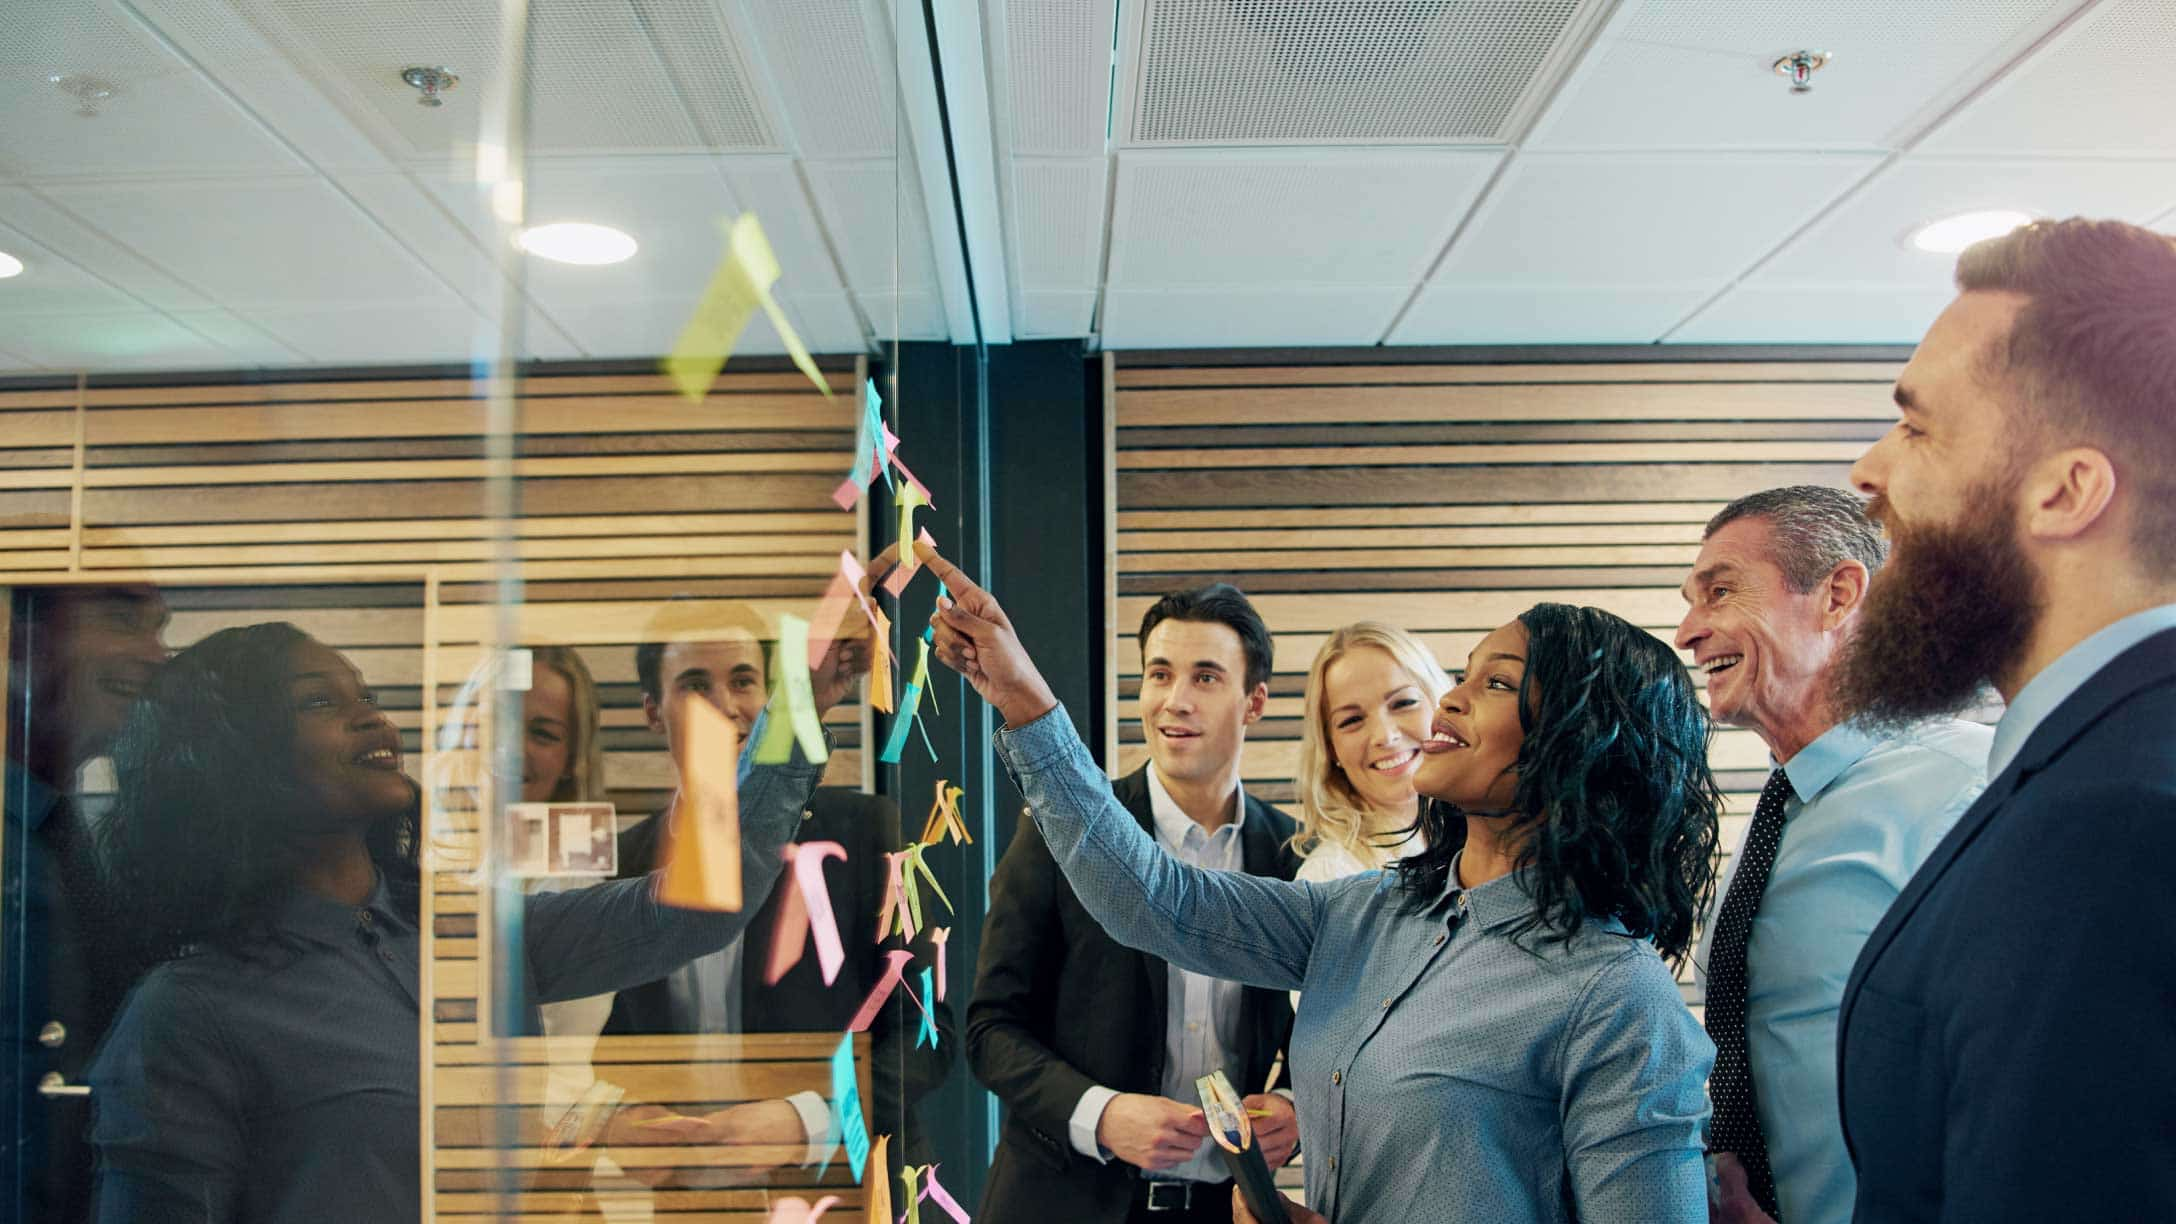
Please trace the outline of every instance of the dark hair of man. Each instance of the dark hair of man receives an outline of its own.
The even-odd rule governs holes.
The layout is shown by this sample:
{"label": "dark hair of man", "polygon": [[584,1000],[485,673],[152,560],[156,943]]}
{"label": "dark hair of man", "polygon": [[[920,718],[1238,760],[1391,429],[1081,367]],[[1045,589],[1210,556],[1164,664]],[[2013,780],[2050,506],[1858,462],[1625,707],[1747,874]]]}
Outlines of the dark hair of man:
{"label": "dark hair of man", "polygon": [[1144,613],[1137,638],[1145,658],[1150,631],[1165,620],[1222,624],[1232,629],[1240,639],[1245,663],[1244,685],[1248,693],[1268,681],[1273,669],[1274,643],[1268,628],[1247,597],[1237,588],[1227,583],[1216,583],[1164,595]]}
{"label": "dark hair of man", "polygon": [[1743,519],[1765,521],[1771,528],[1773,557],[1791,589],[1799,594],[1809,593],[1849,558],[1863,563],[1870,577],[1880,571],[1888,550],[1880,528],[1867,516],[1862,500],[1843,490],[1819,486],[1790,486],[1754,493],[1735,500],[1709,520],[1703,535],[1704,540],[1731,523]]}
{"label": "dark hair of man", "polygon": [[[143,954],[139,969],[207,945],[245,956],[258,952],[308,856],[308,841],[295,835],[307,802],[294,778],[269,763],[289,760],[296,718],[288,694],[292,653],[310,638],[292,624],[277,622],[221,630],[173,656],[132,712],[112,754],[118,784],[115,807],[100,825],[100,845],[112,891]],[[370,856],[403,912],[414,915],[418,897],[418,804],[369,830],[365,839]]]}
{"label": "dark hair of man", "polygon": [[768,676],[773,644],[767,637],[760,620],[738,606],[723,611],[698,602],[699,596],[682,592],[666,599],[648,621],[634,653],[640,693],[654,700],[663,701],[661,668],[664,651],[670,643],[707,640],[714,635],[721,638],[735,630],[744,631],[762,647]]}
{"label": "dark hair of man", "polygon": [[2049,448],[2085,444],[2104,451],[2129,489],[2134,518],[2133,544],[2140,562],[2154,578],[2176,577],[2176,394],[2176,240],[2127,223],[2076,219],[2037,222],[1965,249],[1954,272],[1959,291],[2010,291],[2029,298],[2004,338],[1984,354],[1986,381],[2008,387],[2003,398],[2017,410],[2023,438]]}
{"label": "dark hair of man", "polygon": [[[1686,669],[1668,645],[1611,613],[1597,609],[1542,602],[1519,616],[1530,637],[1518,699],[1525,738],[1512,769],[1518,774],[1509,834],[1518,844],[1514,867],[1524,874],[1536,911],[1513,932],[1516,937],[1541,928],[1546,942],[1572,939],[1589,919],[1616,918],[1634,936],[1651,940],[1666,959],[1679,960],[1690,950],[1694,923],[1711,899],[1721,797],[1708,763],[1709,722]],[[1425,804],[1420,821],[1428,849],[1396,863],[1403,887],[1425,904],[1440,896],[1464,836],[1465,812],[1441,801]]]}

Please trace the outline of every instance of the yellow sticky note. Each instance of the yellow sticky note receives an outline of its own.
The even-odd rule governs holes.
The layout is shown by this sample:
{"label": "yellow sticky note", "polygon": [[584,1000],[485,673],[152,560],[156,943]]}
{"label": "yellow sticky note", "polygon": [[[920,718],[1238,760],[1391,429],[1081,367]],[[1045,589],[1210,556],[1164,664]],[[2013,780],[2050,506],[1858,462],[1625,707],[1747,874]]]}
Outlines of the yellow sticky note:
{"label": "yellow sticky note", "polygon": [[879,711],[891,714],[895,710],[889,654],[890,624],[889,617],[879,608],[876,612],[875,640],[872,644],[871,666],[868,678],[868,688],[871,704]]}
{"label": "yellow sticky note", "polygon": [[740,741],[736,726],[706,700],[685,695],[678,706],[681,747],[679,790],[667,819],[667,848],[659,898],[670,906],[687,909],[737,911],[742,908],[737,782]]}
{"label": "yellow sticky note", "polygon": [[726,228],[726,250],[696,309],[664,362],[665,372],[682,395],[693,402],[700,402],[758,308],[764,311],[780,335],[797,367],[829,398],[832,393],[807,350],[770,292],[782,270],[754,212],[741,214]]}
{"label": "yellow sticky note", "polygon": [[872,1146],[864,1184],[868,1224],[894,1224],[887,1155],[889,1135],[878,1135]]}

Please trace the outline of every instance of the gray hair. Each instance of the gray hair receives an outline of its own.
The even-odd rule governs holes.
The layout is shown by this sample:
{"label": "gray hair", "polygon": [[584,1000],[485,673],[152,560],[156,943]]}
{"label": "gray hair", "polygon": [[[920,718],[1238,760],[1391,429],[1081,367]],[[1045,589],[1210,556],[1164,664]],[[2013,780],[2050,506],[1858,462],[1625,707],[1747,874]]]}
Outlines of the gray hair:
{"label": "gray hair", "polygon": [[1870,576],[1878,572],[1887,556],[1887,544],[1879,527],[1867,516],[1864,503],[1852,493],[1821,486],[1790,486],[1750,494],[1733,501],[1707,523],[1703,540],[1740,518],[1768,521],[1773,532],[1774,559],[1794,592],[1807,594],[1848,558],[1862,562]]}

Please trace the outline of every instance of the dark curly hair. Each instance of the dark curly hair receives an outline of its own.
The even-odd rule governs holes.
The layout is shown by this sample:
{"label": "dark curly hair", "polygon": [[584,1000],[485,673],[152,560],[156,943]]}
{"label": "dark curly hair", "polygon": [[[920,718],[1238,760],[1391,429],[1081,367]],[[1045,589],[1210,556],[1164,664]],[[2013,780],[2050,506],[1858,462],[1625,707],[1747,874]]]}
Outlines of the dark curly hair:
{"label": "dark curly hair", "polygon": [[[1695,921],[1711,899],[1721,797],[1707,760],[1710,721],[1678,656],[1661,641],[1608,611],[1544,602],[1519,615],[1531,639],[1518,699],[1524,740],[1512,769],[1518,774],[1509,834],[1537,908],[1514,935],[1543,929],[1549,940],[1569,940],[1589,918],[1617,918],[1634,936],[1650,939],[1666,959],[1678,961],[1689,951]],[[1430,801],[1419,818],[1428,850],[1398,862],[1401,885],[1417,897],[1433,900],[1445,887],[1453,858],[1464,841],[1465,813],[1449,803]]]}
{"label": "dark curly hair", "polygon": [[[139,969],[205,946],[247,956],[261,947],[276,913],[308,859],[308,842],[294,835],[305,800],[296,781],[278,764],[289,759],[296,724],[287,692],[292,653],[311,638],[290,623],[272,622],[218,631],[172,657],[132,712],[112,752],[119,790],[114,808],[100,826],[99,839],[110,888],[129,930],[141,940]],[[418,803],[367,831],[365,844],[399,906],[412,914],[418,897]]]}

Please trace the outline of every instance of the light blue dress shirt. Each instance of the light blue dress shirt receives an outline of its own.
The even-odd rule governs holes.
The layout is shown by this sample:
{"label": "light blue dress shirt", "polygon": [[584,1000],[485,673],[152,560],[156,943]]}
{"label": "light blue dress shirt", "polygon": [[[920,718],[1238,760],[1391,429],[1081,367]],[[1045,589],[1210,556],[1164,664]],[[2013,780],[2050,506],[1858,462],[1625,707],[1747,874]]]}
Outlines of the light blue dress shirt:
{"label": "light blue dress shirt", "polygon": [[[1849,1224],[1857,1185],[1841,1131],[1837,1086],[1836,1034],[1841,999],[1859,950],[1908,880],[1984,788],[1984,764],[1993,732],[1985,726],[1945,717],[1883,739],[1848,723],[1833,727],[1795,754],[1784,767],[1792,792],[1785,802],[1785,827],[1747,943],[1747,1040],[1760,1118],[1783,1220],[1790,1224]],[[1712,913],[1695,958],[1695,982],[1704,999]],[[1728,876],[1717,890],[1716,905],[1728,891]]]}
{"label": "light blue dress shirt", "polygon": [[2005,771],[2035,729],[2084,683],[2124,652],[2157,633],[2176,628],[2176,603],[2150,608],[2115,621],[2075,645],[2036,675],[2014,698],[1997,726],[1987,768],[1990,779]]}
{"label": "light blue dress shirt", "polygon": [[1456,1220],[1473,1224],[1558,1224],[1574,1220],[1701,1224],[1707,1217],[1700,1134],[1713,1049],[1654,949],[1613,921],[1591,922],[1566,944],[1510,933],[1534,908],[1519,876],[1507,876],[1467,890],[1453,882],[1435,898],[1415,898],[1382,871],[1320,884],[1190,868],[1162,852],[1118,802],[1061,708],[997,737],[998,750],[1080,901],[1115,939],[1198,973],[1304,994],[1290,1047],[1310,1206],[1331,1219],[1361,1224]]}

